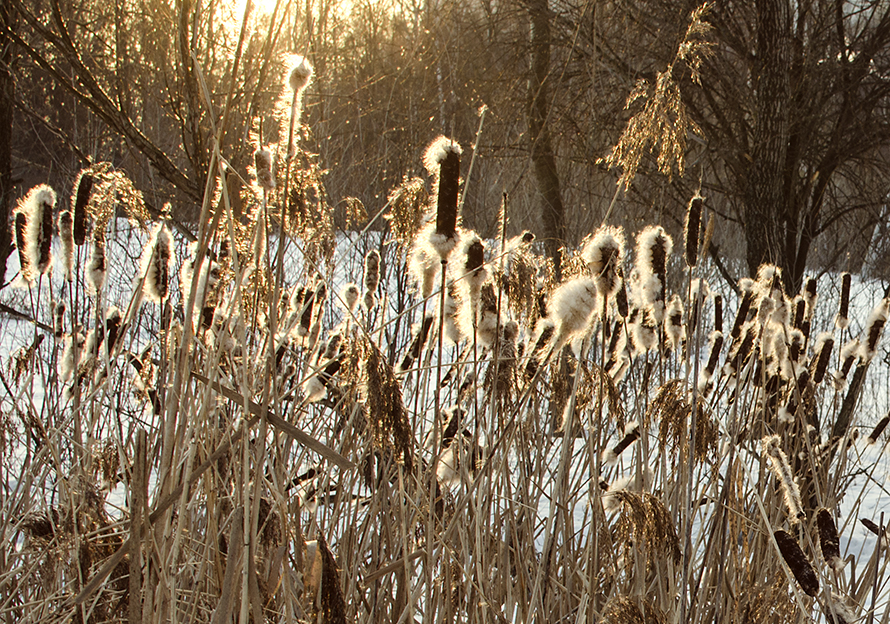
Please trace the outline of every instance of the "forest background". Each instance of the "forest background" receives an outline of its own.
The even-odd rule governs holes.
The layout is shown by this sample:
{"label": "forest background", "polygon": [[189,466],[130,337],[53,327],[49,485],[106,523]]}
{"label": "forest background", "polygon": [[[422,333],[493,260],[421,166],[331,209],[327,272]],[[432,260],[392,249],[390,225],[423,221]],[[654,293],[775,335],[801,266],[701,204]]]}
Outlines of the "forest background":
{"label": "forest background", "polygon": [[[890,8],[883,2],[788,1],[722,2],[710,8],[706,32],[687,33],[694,2],[500,1],[400,1],[287,0],[259,5],[210,2],[14,0],[0,8],[0,215],[5,223],[16,198],[39,181],[67,189],[80,167],[105,160],[128,173],[155,213],[169,200],[181,221],[195,219],[206,179],[213,123],[221,125],[220,152],[242,175],[253,154],[248,131],[270,126],[282,78],[282,53],[304,53],[316,67],[316,78],[305,96],[306,147],[325,171],[323,193],[342,226],[345,209],[355,197],[373,214],[404,176],[419,173],[419,154],[431,136],[441,133],[472,145],[481,106],[488,110],[474,165],[483,183],[470,186],[463,219],[483,236],[493,236],[502,195],[508,193],[510,234],[531,228],[553,257],[562,244],[573,245],[602,222],[607,211],[631,232],[654,220],[679,233],[687,201],[699,187],[718,219],[712,255],[731,284],[769,258],[783,266],[788,292],[798,292],[808,262],[821,269],[886,272],[888,167],[890,71]],[[212,111],[205,104],[194,61],[198,63],[213,103]],[[4,259],[12,247],[7,230],[2,229],[0,254]],[[616,194],[616,180],[622,175],[637,181]]]}

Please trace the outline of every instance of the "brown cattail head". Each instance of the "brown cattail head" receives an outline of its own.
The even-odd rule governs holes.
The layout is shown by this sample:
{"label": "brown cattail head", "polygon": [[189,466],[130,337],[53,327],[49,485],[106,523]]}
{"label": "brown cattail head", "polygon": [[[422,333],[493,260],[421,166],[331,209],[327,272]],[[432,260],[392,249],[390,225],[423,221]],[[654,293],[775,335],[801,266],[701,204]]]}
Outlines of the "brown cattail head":
{"label": "brown cattail head", "polygon": [[690,201],[687,211],[684,231],[685,247],[685,258],[687,266],[691,268],[696,266],[698,258],[699,242],[700,236],[702,211],[704,198],[697,194]]}
{"label": "brown cattail head", "polygon": [[[636,259],[646,304],[651,306],[655,321],[659,323],[663,322],[666,282],[667,261],[672,251],[673,245],[672,239],[661,226],[648,226],[637,237]],[[651,281],[652,276],[656,278],[657,282]]]}
{"label": "brown cattail head", "polygon": [[106,261],[106,246],[105,233],[104,229],[96,228],[93,233],[91,247],[91,253],[87,268],[87,273],[86,277],[88,293],[93,296],[97,296],[104,288],[107,270]]}
{"label": "brown cattail head", "polygon": [[140,263],[143,282],[143,294],[149,301],[159,304],[169,296],[169,289],[170,273],[172,269],[173,255],[173,238],[166,224],[159,223],[154,228],[150,237],[143,250]]}
{"label": "brown cattail head", "polygon": [[58,219],[58,224],[61,246],[62,260],[65,280],[69,282],[73,280],[74,258],[73,216],[71,210],[64,210],[60,212]]}
{"label": "brown cattail head", "polygon": [[105,342],[108,353],[111,355],[117,343],[120,333],[122,322],[122,315],[120,309],[115,306],[110,306],[106,314],[105,329]]}
{"label": "brown cattail head", "polygon": [[812,367],[812,377],[814,384],[820,384],[824,378],[834,345],[834,339],[831,332],[824,332],[817,337],[814,357]]}
{"label": "brown cattail head", "polygon": [[742,327],[746,321],[755,297],[754,290],[754,282],[748,278],[742,278],[739,282],[739,287],[742,293],[742,297],[736,317],[730,334],[731,338],[736,339],[739,337]]}
{"label": "brown cattail head", "polygon": [[16,211],[16,243],[19,250],[20,266],[20,284],[29,285],[40,275],[48,271],[52,263],[51,249],[53,221],[53,208],[56,198],[55,192],[48,186],[40,185],[33,188],[19,201]]}
{"label": "brown cattail head", "polygon": [[817,280],[811,277],[807,279],[802,293],[807,305],[807,318],[812,318],[815,311],[815,307],[817,299]]}
{"label": "brown cattail head", "polygon": [[601,296],[606,297],[613,296],[618,287],[620,279],[618,270],[624,259],[625,239],[623,228],[602,225],[582,251],[582,257],[587,263]]}
{"label": "brown cattail head", "polygon": [[886,428],[890,420],[890,414],[883,417],[877,424],[867,438],[867,444],[870,445],[874,444]]}
{"label": "brown cattail head", "polygon": [[625,427],[624,431],[625,435],[612,449],[607,449],[603,455],[603,463],[607,465],[612,465],[616,463],[619,456],[634,442],[640,437],[639,423],[636,421],[631,421]]}
{"label": "brown cattail head", "polygon": [[32,222],[39,227],[36,232],[36,249],[38,253],[37,267],[39,274],[44,274],[48,271],[52,264],[53,211],[56,200],[56,193],[48,186],[42,185],[36,188],[33,209],[35,216],[39,214],[39,224],[37,217]]}
{"label": "brown cattail head", "polygon": [[623,319],[627,319],[629,312],[629,308],[626,284],[623,273],[623,269],[619,266],[616,272],[619,282],[615,297],[616,306],[619,316]]}
{"label": "brown cattail head", "polygon": [[469,273],[475,272],[481,268],[484,262],[484,247],[480,239],[476,237],[467,248],[465,267],[466,272]]}
{"label": "brown cattail head", "polygon": [[271,151],[266,148],[258,148],[254,154],[257,183],[262,190],[266,191],[270,191],[274,189],[276,184],[273,172],[273,156]]}
{"label": "brown cattail head", "polygon": [[66,305],[63,300],[57,302],[53,302],[53,320],[54,334],[55,338],[60,340],[64,333],[64,316],[66,309]]}
{"label": "brown cattail head", "polygon": [[862,349],[860,355],[861,359],[865,362],[871,361],[877,353],[877,347],[881,337],[889,315],[890,315],[890,299],[885,298],[874,308],[869,316],[863,333],[862,344]]}
{"label": "brown cattail head", "polygon": [[835,320],[835,326],[843,330],[849,326],[849,303],[851,283],[851,274],[844,272],[842,276],[841,294],[840,301],[839,310]]}
{"label": "brown cattail head", "polygon": [[711,349],[709,358],[704,368],[699,375],[699,389],[702,393],[709,387],[711,379],[716,369],[720,354],[723,345],[724,339],[722,332],[716,330],[710,335]]}
{"label": "brown cattail head", "polygon": [[72,196],[71,211],[73,214],[73,235],[75,244],[78,246],[85,244],[87,233],[87,208],[94,183],[94,179],[92,175],[85,170],[80,172],[75,185],[75,190]]}
{"label": "brown cattail head", "polygon": [[782,555],[803,591],[813,597],[817,596],[819,589],[819,581],[811,565],[795,539],[790,534],[783,530],[779,530],[773,533]]}
{"label": "brown cattail head", "polygon": [[[427,170],[433,178],[435,187],[437,191],[436,206],[436,226],[435,233],[439,240],[435,241],[431,240],[443,258],[447,257],[447,251],[443,254],[446,248],[450,252],[456,234],[457,226],[457,201],[460,184],[460,158],[462,150],[458,143],[444,136],[439,136],[430,143],[423,155],[423,163]],[[446,244],[452,242],[451,248]]]}
{"label": "brown cattail head", "polygon": [[797,329],[802,329],[805,320],[806,304],[803,296],[797,295],[792,301],[792,319],[793,327]]}
{"label": "brown cattail head", "polygon": [[723,329],[723,297],[719,294],[715,294],[713,299],[714,303],[714,324],[715,330],[722,333]]}
{"label": "brown cattail head", "polygon": [[15,239],[19,257],[20,265],[20,272],[23,282],[26,284],[33,280],[35,273],[35,268],[32,264],[28,248],[28,240],[27,236],[28,222],[28,214],[18,209],[15,214]]}
{"label": "brown cattail head", "polygon": [[380,280],[380,253],[376,250],[370,250],[365,258],[364,269],[364,285],[365,291],[364,302],[366,310],[370,310],[374,307],[376,300],[376,292],[379,286]]}
{"label": "brown cattail head", "polygon": [[456,235],[458,204],[461,146],[445,136],[439,136],[426,149],[423,160],[427,169],[434,178],[437,191],[437,209],[435,231],[435,238],[431,237],[430,241],[444,260],[453,246]]}
{"label": "brown cattail head", "polygon": [[422,354],[433,324],[434,316],[432,313],[428,312],[425,316],[422,322],[414,327],[414,337],[408,351],[401,362],[400,371],[404,372],[411,368],[414,362],[419,360]]}
{"label": "brown cattail head", "polygon": [[842,571],[844,567],[844,562],[840,555],[839,538],[836,526],[831,513],[828,509],[820,508],[817,512],[816,516],[821,552],[826,563],[838,572]]}

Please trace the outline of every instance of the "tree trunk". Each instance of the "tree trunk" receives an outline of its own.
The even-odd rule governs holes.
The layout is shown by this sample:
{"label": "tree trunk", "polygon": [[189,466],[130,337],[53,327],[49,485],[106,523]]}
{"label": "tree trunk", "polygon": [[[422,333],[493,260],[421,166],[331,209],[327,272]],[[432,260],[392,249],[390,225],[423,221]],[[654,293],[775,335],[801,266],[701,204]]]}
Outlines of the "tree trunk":
{"label": "tree trunk", "polygon": [[761,264],[767,262],[782,264],[785,241],[783,234],[786,210],[783,180],[789,134],[789,99],[790,93],[787,50],[788,24],[788,8],[784,0],[756,0],[757,22],[756,59],[754,81],[756,118],[754,123],[750,171],[745,201],[745,231],[749,272],[754,275]]}
{"label": "tree trunk", "polygon": [[13,202],[12,194],[13,188],[11,154],[11,143],[13,123],[14,85],[11,68],[14,58],[13,42],[6,36],[7,29],[13,29],[11,10],[6,2],[0,4],[0,284],[6,282],[7,259],[13,250],[10,219]]}
{"label": "tree trunk", "polygon": [[531,22],[532,75],[529,84],[529,97],[528,120],[531,157],[539,194],[544,243],[547,256],[553,260],[556,279],[561,280],[560,248],[565,244],[566,232],[564,208],[561,199],[559,179],[547,124],[549,97],[550,51],[551,38],[550,31],[550,13],[547,0],[532,0],[527,4]]}

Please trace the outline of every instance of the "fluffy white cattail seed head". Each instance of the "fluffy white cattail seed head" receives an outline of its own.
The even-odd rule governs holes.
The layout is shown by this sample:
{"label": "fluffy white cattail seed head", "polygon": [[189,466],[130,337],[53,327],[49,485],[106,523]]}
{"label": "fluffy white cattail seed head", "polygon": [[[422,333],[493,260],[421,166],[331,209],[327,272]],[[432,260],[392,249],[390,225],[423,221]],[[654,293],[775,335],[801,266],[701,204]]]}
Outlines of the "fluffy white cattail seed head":
{"label": "fluffy white cattail seed head", "polygon": [[173,240],[169,229],[166,224],[158,223],[153,229],[150,237],[143,250],[140,262],[140,268],[143,281],[143,291],[145,298],[154,303],[160,303],[169,296],[169,285],[173,259]]}

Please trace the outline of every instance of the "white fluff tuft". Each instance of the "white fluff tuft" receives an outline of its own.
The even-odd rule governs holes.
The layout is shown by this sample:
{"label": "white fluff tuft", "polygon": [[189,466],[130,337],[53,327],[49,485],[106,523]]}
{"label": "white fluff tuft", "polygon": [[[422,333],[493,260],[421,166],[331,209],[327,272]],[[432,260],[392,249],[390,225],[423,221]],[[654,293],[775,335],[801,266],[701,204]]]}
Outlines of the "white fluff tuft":
{"label": "white fluff tuft", "polygon": [[146,299],[154,303],[160,303],[169,296],[169,280],[172,268],[173,258],[173,241],[171,233],[166,224],[158,223],[153,229],[150,237],[143,250],[140,262],[140,271],[143,281],[143,291]]}
{"label": "white fluff tuft", "polygon": [[624,260],[626,240],[623,228],[611,226],[601,226],[594,235],[591,241],[587,243],[582,251],[582,256],[595,280],[600,293],[607,297],[612,296],[620,284],[618,276],[618,268]]}
{"label": "white fluff tuft", "polygon": [[596,286],[592,278],[585,276],[580,276],[564,283],[554,290],[549,301],[550,314],[555,326],[553,342],[553,351],[559,351],[569,341],[586,331],[592,316],[596,310],[597,296]]}
{"label": "white fluff tuft", "polygon": [[458,143],[444,136],[439,136],[432,141],[426,149],[423,155],[423,162],[424,166],[431,175],[438,176],[440,163],[446,158],[449,153],[456,153],[459,157],[462,153],[462,148]]}

